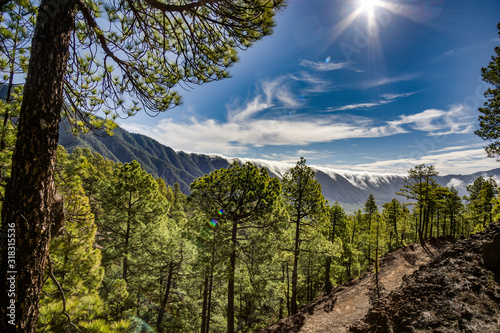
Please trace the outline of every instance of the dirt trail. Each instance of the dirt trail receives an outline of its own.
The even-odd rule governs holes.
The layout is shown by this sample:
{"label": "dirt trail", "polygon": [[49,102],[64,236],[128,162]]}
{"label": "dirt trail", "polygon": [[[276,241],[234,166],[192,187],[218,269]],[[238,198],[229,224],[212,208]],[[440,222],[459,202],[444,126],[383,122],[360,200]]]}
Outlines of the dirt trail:
{"label": "dirt trail", "polygon": [[[347,332],[349,326],[361,319],[367,314],[371,306],[370,297],[374,283],[374,273],[368,272],[358,279],[354,280],[347,285],[340,286],[330,294],[317,300],[303,308],[295,315],[281,320],[267,328],[260,331],[260,333],[282,332],[321,333],[342,333]],[[380,275],[383,289],[383,295],[387,295],[401,285],[403,276],[411,273],[421,265],[427,263],[430,259],[429,255],[424,251],[420,245],[412,245],[412,246],[400,249],[384,257],[381,263]],[[440,245],[430,243],[429,248],[432,252],[436,253]]]}

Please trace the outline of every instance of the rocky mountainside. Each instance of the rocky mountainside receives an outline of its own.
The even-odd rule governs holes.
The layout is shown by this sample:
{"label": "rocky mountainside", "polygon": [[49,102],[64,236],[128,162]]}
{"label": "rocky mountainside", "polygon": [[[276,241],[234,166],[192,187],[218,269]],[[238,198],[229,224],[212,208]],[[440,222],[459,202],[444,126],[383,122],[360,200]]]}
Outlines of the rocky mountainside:
{"label": "rocky mountainside", "polygon": [[[328,295],[324,295],[313,302],[302,306],[298,313],[278,321],[274,324],[258,332],[261,333],[346,333],[352,324],[363,319],[373,304],[375,295],[374,290],[375,280],[373,269],[370,269],[359,278],[338,286]],[[382,289],[381,294],[386,295],[400,286],[404,276],[411,273],[430,260],[429,254],[417,243],[385,255],[380,261],[380,278]],[[427,246],[431,251],[437,252],[447,241],[434,241]]]}
{"label": "rocky mountainside", "polygon": [[370,270],[357,279],[339,286],[328,295],[324,295],[311,303],[302,306],[297,314],[280,320],[257,333],[341,333],[345,332],[368,333],[453,333],[457,332],[478,333],[500,333],[500,223],[495,223],[484,231],[474,235],[470,239],[456,240],[434,239],[428,242],[426,251],[417,243],[385,255],[382,259],[380,268],[381,288],[380,298],[375,292],[374,272]]}
{"label": "rocky mountainside", "polygon": [[[120,128],[114,130],[115,135],[110,137],[102,137],[91,134],[75,137],[66,131],[64,124],[61,126],[59,143],[70,152],[77,147],[88,148],[111,160],[118,162],[130,162],[135,159],[150,173],[165,180],[168,185],[173,185],[176,181],[185,194],[189,194],[189,187],[193,180],[217,169],[229,166],[235,159],[220,156],[188,153],[174,150],[144,135],[130,133]],[[391,174],[382,174],[363,172],[356,172],[311,166],[316,172],[316,177],[322,186],[324,197],[332,203],[338,201],[344,208],[349,213],[358,208],[362,208],[369,195],[373,194],[379,206],[395,198],[401,201],[405,199],[395,194],[402,186],[405,175]],[[437,182],[444,186],[454,186],[462,197],[466,192],[466,186],[474,181],[479,175],[495,177],[500,184],[500,168],[486,172],[482,172],[469,175],[449,175],[437,178]],[[273,161],[241,158],[236,160],[243,162],[250,161],[258,166],[267,168],[272,176],[282,177],[285,172],[295,165]]]}
{"label": "rocky mountainside", "polygon": [[392,293],[381,303],[373,307],[364,319],[351,327],[349,332],[384,332],[418,332],[441,333],[464,332],[475,333],[480,332],[499,333],[500,327],[500,223],[495,223],[483,232],[474,235],[468,239],[460,240],[455,243],[444,248],[439,255],[411,275],[405,277],[400,289]]}

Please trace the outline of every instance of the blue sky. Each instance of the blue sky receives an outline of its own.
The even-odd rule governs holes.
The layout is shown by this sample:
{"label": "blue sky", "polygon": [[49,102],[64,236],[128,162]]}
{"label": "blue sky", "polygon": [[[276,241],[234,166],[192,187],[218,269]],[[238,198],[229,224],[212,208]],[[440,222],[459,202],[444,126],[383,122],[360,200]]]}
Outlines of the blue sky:
{"label": "blue sky", "polygon": [[356,0],[290,0],[287,8],[278,14],[275,32],[239,54],[241,60],[231,68],[232,78],[196,87],[191,91],[179,90],[185,99],[183,105],[153,118],[140,114],[119,122],[120,126],[130,131],[147,135],[176,150],[295,163],[303,155],[309,164],[346,170],[404,174],[418,163],[433,164],[441,174],[470,173],[500,167],[494,159],[487,158],[483,148],[486,144],[472,132],[478,127],[478,108],[484,101],[483,94],[487,87],[481,80],[480,71],[490,61],[495,46],[500,45],[496,26],[500,19],[500,1],[424,0],[360,1]]}

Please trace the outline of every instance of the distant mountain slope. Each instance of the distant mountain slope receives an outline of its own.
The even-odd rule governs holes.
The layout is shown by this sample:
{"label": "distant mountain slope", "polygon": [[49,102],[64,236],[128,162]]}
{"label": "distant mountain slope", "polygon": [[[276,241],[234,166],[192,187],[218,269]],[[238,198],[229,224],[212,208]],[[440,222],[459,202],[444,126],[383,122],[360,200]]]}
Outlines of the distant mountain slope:
{"label": "distant mountain slope", "polygon": [[[288,169],[295,165],[280,162],[252,159],[232,159],[219,156],[177,152],[153,139],[143,135],[130,133],[120,127],[114,130],[115,135],[110,137],[101,137],[91,134],[75,137],[61,127],[59,142],[70,152],[77,147],[88,148],[113,161],[126,162],[137,161],[150,173],[157,177],[163,178],[167,184],[171,185],[177,182],[184,193],[188,194],[190,185],[192,181],[216,169],[227,167],[235,160],[242,162],[250,161],[256,165],[268,169],[271,176],[282,177]],[[369,194],[373,194],[379,206],[395,198],[401,201],[405,199],[395,194],[403,185],[405,175],[391,174],[382,174],[363,172],[356,172],[311,166],[316,172],[316,177],[322,186],[324,197],[332,203],[338,201],[348,213],[363,206]],[[469,175],[449,175],[436,177],[437,182],[443,186],[454,186],[462,197],[467,194],[466,186],[474,181],[479,175],[494,177],[500,185],[500,168],[485,172],[480,172]]]}
{"label": "distant mountain slope", "polygon": [[106,137],[102,137],[91,134],[76,137],[61,128],[59,142],[62,145],[71,153],[76,147],[87,148],[102,155],[104,157],[114,161],[126,163],[135,160],[139,162],[145,170],[157,177],[163,178],[167,184],[179,183],[181,190],[185,193],[189,193],[189,187],[192,181],[216,169],[226,167],[230,164],[227,160],[221,157],[195,154],[189,154],[182,152],[177,152],[170,148],[161,144],[155,140],[142,135],[130,133],[120,128],[114,130],[115,135]]}

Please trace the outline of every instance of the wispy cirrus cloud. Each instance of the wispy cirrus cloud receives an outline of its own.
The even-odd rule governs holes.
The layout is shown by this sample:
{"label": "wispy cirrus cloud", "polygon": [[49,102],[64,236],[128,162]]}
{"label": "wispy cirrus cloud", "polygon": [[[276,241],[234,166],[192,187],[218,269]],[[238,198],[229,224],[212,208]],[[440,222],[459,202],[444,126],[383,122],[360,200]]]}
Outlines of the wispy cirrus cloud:
{"label": "wispy cirrus cloud", "polygon": [[366,89],[381,86],[390,84],[395,83],[407,81],[411,81],[421,77],[421,73],[411,73],[413,74],[408,74],[392,77],[385,77],[373,80],[368,81],[361,83],[360,87]]}
{"label": "wispy cirrus cloud", "polygon": [[481,142],[482,143],[477,143],[459,146],[455,146],[442,148],[437,150],[434,150],[430,153],[438,153],[452,151],[463,150],[467,150],[483,147],[486,145],[485,143]]}
{"label": "wispy cirrus cloud", "polygon": [[418,92],[414,91],[416,92],[400,93],[401,94],[392,93],[387,93],[381,96],[387,100],[391,100],[395,99],[404,98],[411,96],[418,93]]}
{"label": "wispy cirrus cloud", "polygon": [[231,105],[227,105],[229,122],[237,123],[246,121],[246,120],[255,116],[259,113],[274,108],[283,108],[294,109],[301,106],[300,100],[290,87],[287,76],[281,76],[270,80],[263,80],[258,83],[253,97],[247,100],[242,104],[238,101],[234,101]]}
{"label": "wispy cirrus cloud", "polygon": [[360,103],[335,107],[330,107],[326,110],[330,112],[337,111],[356,110],[362,109],[366,109],[381,105],[379,102],[374,102],[370,103]]}
{"label": "wispy cirrus cloud", "polygon": [[301,66],[312,69],[318,71],[331,71],[348,68],[350,66],[350,62],[345,62],[325,61],[319,62],[303,59],[300,62],[300,66]]}
{"label": "wispy cirrus cloud", "polygon": [[293,74],[289,76],[292,79],[305,85],[302,89],[305,93],[322,93],[334,90],[336,89],[334,85],[329,81],[315,76],[307,72],[301,72],[297,74]]}
{"label": "wispy cirrus cloud", "polygon": [[383,99],[378,101],[363,103],[358,103],[347,105],[327,108],[327,112],[341,111],[354,110],[367,109],[386,104],[391,103],[398,99],[408,97],[418,92],[410,92],[408,93],[399,93],[401,94],[388,93],[381,96]]}

